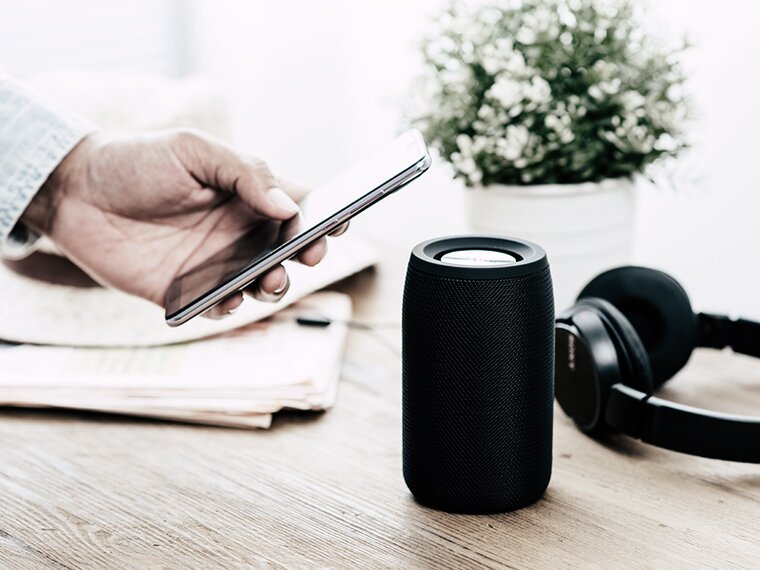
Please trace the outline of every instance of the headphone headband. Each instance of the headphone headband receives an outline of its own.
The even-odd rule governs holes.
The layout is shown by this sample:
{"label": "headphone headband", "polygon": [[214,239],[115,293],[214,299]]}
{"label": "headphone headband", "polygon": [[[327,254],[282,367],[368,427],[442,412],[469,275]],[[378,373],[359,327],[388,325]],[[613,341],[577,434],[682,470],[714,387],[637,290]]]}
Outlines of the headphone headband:
{"label": "headphone headband", "polygon": [[[675,451],[708,458],[751,463],[760,463],[760,418],[718,412],[674,403],[652,396],[619,383],[612,386],[605,417],[608,424],[620,432],[650,444]],[[759,331],[760,325],[753,323]]]}
{"label": "headphone headband", "polygon": [[698,313],[697,318],[698,331],[697,340],[697,345],[701,347],[720,349],[728,347],[737,353],[760,358],[760,323],[744,319],[732,319],[728,316],[703,313]]}

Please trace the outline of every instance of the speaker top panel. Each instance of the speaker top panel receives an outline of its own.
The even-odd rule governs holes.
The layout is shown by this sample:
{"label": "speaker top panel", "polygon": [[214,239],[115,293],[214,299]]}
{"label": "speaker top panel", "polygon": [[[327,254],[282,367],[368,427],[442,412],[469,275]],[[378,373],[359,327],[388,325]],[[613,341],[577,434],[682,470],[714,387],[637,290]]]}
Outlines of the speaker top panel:
{"label": "speaker top panel", "polygon": [[496,236],[471,235],[435,238],[419,244],[413,249],[409,264],[417,270],[436,276],[466,279],[500,279],[524,276],[543,270],[548,266],[547,254],[540,246],[526,240]]}

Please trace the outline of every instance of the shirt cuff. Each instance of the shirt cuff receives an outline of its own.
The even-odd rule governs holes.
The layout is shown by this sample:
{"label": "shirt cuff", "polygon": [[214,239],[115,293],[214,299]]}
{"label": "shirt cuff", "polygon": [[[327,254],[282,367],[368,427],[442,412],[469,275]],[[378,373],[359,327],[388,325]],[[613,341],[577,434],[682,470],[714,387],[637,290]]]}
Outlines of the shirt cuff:
{"label": "shirt cuff", "polygon": [[56,167],[86,135],[94,131],[95,127],[80,117],[56,110],[52,106],[13,82],[0,79],[0,116],[4,119],[5,125],[0,126],[0,256],[12,259],[22,258],[32,251],[39,235],[22,224],[19,220],[33,198]]}

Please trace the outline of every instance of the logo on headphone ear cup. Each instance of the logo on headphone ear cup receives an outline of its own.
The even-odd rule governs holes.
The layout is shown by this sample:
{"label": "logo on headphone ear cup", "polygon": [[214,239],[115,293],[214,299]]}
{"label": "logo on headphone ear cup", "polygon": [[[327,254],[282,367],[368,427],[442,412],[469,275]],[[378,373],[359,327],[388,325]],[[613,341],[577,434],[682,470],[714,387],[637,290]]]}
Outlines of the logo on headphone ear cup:
{"label": "logo on headphone ear cup", "polygon": [[579,300],[589,297],[595,297],[607,301],[624,316],[635,331],[647,354],[655,389],[676,374],[688,361],[697,341],[697,322],[686,292],[674,278],[660,271],[642,267],[629,266],[610,270],[594,278],[579,294]]}

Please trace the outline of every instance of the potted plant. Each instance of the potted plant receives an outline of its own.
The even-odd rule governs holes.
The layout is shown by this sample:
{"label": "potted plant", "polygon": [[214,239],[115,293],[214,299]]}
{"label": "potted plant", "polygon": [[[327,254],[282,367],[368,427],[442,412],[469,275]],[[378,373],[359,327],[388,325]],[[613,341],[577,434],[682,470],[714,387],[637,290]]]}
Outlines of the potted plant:
{"label": "potted plant", "polygon": [[416,123],[468,187],[465,203],[472,231],[520,236],[537,242],[547,248],[552,264],[559,307],[567,305],[587,279],[608,266],[628,263],[633,242],[636,177],[661,158],[674,156],[684,147],[683,127],[690,110],[682,89],[685,77],[672,50],[644,31],[636,5],[630,0],[492,0],[481,3],[453,2],[441,15],[435,33],[423,43],[426,74],[421,78],[426,107],[416,115]]}

